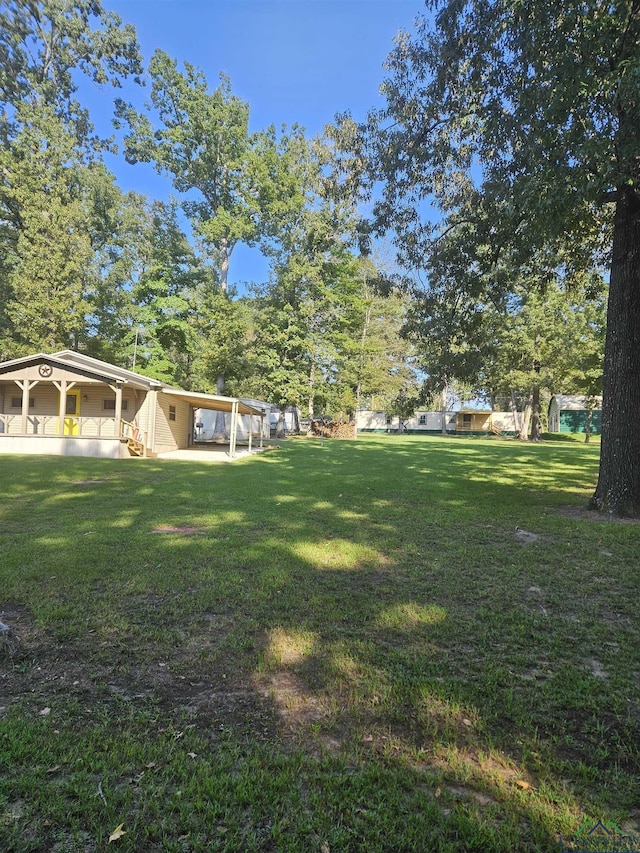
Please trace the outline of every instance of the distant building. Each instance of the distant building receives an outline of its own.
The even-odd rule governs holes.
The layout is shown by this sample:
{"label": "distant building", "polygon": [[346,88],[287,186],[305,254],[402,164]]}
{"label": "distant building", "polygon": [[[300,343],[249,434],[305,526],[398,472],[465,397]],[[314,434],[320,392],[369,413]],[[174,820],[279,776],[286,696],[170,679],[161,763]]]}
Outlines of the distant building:
{"label": "distant building", "polygon": [[[398,416],[389,415],[383,411],[359,410],[356,414],[357,431],[361,433],[443,434],[442,424],[443,414],[439,411],[416,411],[412,416],[401,421]],[[473,410],[465,410],[456,412],[448,412],[444,414],[446,434],[472,434],[477,435],[494,434],[515,435],[513,415],[508,412],[496,412]]]}
{"label": "distant building", "polygon": [[[554,433],[585,433],[589,416],[588,397],[573,395],[554,395],[550,401],[548,411],[548,431]],[[591,433],[596,434],[601,434],[602,426],[602,397],[590,398],[596,403],[591,412]]]}

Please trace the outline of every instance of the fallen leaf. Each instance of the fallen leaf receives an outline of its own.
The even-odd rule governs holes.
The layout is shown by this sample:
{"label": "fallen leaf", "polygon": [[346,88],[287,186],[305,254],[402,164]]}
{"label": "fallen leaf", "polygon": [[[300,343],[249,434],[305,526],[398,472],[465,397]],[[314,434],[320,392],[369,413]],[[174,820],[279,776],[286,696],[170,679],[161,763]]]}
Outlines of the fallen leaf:
{"label": "fallen leaf", "polygon": [[48,774],[52,774],[56,772],[60,769],[60,765],[58,764],[54,766],[48,769],[47,769],[46,773]]}
{"label": "fallen leaf", "polygon": [[193,752],[189,752],[188,751],[187,756],[193,759],[197,758],[197,754]]}
{"label": "fallen leaf", "polygon": [[462,721],[463,725],[470,727],[472,724],[471,720],[464,718]]}
{"label": "fallen leaf", "polygon": [[50,714],[51,712],[51,708],[49,707],[44,707],[39,713],[40,716],[46,716]]}
{"label": "fallen leaf", "polygon": [[109,837],[109,843],[119,840],[127,832],[122,829],[124,824],[120,824],[111,834]]}
{"label": "fallen leaf", "polygon": [[530,783],[527,782],[523,780],[516,780],[515,784],[520,788],[523,790],[529,790],[531,787]]}
{"label": "fallen leaf", "polygon": [[320,849],[321,853],[330,853],[330,849],[328,844],[327,842],[323,842]]}

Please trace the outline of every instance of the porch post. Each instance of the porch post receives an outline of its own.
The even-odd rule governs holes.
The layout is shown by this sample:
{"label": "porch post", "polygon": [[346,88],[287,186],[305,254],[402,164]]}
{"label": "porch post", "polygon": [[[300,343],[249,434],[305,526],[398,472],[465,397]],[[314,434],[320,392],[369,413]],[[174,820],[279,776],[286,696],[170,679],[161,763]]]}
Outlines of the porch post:
{"label": "porch post", "polygon": [[64,422],[66,414],[67,384],[66,379],[62,379],[59,385],[60,402],[59,407],[59,416],[58,435],[64,435]]}
{"label": "porch post", "polygon": [[26,379],[18,383],[22,390],[21,424],[21,430],[22,434],[26,435],[28,426],[29,396],[30,389],[37,384],[37,380],[32,382],[28,379]]}
{"label": "porch post", "polygon": [[115,438],[120,437],[122,426],[121,422],[122,418],[122,384],[117,381],[115,389]]}
{"label": "porch post", "polygon": [[250,454],[252,447],[252,440],[253,418],[253,414],[249,414],[249,431],[248,448]]}

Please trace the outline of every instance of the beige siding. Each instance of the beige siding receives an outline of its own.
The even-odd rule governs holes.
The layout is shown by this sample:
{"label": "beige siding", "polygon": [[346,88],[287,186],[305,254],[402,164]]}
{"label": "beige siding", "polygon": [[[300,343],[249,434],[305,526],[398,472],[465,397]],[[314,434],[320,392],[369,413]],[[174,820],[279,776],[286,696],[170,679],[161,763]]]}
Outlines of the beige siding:
{"label": "beige siding", "polygon": [[[159,453],[182,448],[189,446],[190,412],[191,408],[189,404],[176,398],[168,396],[159,391],[156,414],[155,435],[155,445],[152,451]],[[170,419],[170,407],[175,407],[175,420]]]}
{"label": "beige siding", "polygon": [[[155,396],[155,392],[151,392],[147,393],[142,391],[137,392],[136,411],[136,416],[137,424],[140,430],[147,434],[149,441],[151,438],[153,415],[153,401]],[[128,416],[122,415],[127,420],[131,420]]]}

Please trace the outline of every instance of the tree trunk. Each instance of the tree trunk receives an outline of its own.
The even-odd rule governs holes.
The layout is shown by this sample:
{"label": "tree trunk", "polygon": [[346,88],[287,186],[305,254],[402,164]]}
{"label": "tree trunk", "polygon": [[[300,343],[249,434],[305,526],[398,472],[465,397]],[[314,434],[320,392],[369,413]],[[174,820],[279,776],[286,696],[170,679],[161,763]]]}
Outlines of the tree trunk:
{"label": "tree trunk", "polygon": [[515,434],[517,438],[521,438],[521,426],[519,414],[516,403],[515,398],[515,394],[511,390],[510,395],[509,408],[512,414],[514,422]]}
{"label": "tree trunk", "polygon": [[447,386],[446,381],[442,388],[441,395],[441,431],[442,435],[447,435]]}
{"label": "tree trunk", "polygon": [[585,443],[589,443],[591,435],[592,429],[592,423],[593,409],[590,404],[587,410],[587,417],[585,429]]}
{"label": "tree trunk", "polygon": [[640,201],[632,189],[619,189],[614,223],[613,248],[607,318],[603,381],[602,438],[598,483],[589,507],[618,516],[640,517],[640,430],[637,425],[640,414]]}
{"label": "tree trunk", "polygon": [[540,427],[541,423],[540,416],[540,389],[537,385],[533,387],[532,400],[532,414],[530,440],[533,441],[540,441],[540,435],[541,431]]}
{"label": "tree trunk", "polygon": [[[224,294],[228,288],[228,278],[230,258],[231,253],[229,249],[227,240],[223,238],[220,253],[220,287]],[[225,380],[224,375],[218,375],[216,379],[216,392],[219,396],[223,395]],[[218,428],[218,418],[216,424],[216,432]],[[224,418],[219,422],[224,423]]]}
{"label": "tree trunk", "polygon": [[227,240],[224,237],[221,241],[220,252],[220,287],[223,293],[227,293],[228,287],[228,277],[230,262],[231,251]]}
{"label": "tree trunk", "polygon": [[525,406],[524,411],[522,414],[522,422],[521,431],[518,437],[522,440],[527,440],[529,431],[529,425],[531,420],[532,408],[532,402],[530,397]]}
{"label": "tree trunk", "polygon": [[315,363],[312,361],[310,366],[308,386],[309,390],[308,405],[307,409],[308,423],[307,435],[312,435],[312,425],[314,413],[314,396],[315,374]]}

